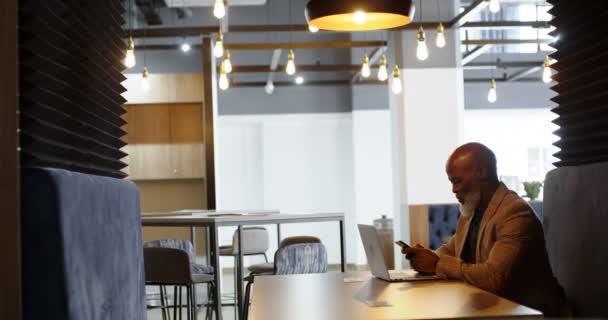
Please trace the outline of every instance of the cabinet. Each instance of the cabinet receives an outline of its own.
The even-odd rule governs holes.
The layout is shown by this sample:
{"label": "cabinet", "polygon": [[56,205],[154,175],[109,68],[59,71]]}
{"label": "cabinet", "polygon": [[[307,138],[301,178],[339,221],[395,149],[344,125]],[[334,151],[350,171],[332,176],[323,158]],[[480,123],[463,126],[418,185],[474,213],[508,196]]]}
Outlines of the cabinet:
{"label": "cabinet", "polygon": [[123,149],[128,155],[124,160],[128,165],[125,171],[131,180],[178,179],[204,178],[205,166],[202,120],[202,106],[199,102],[192,104],[168,104],[126,105],[127,113],[123,118],[129,123],[122,128],[128,133],[123,139],[129,144]]}

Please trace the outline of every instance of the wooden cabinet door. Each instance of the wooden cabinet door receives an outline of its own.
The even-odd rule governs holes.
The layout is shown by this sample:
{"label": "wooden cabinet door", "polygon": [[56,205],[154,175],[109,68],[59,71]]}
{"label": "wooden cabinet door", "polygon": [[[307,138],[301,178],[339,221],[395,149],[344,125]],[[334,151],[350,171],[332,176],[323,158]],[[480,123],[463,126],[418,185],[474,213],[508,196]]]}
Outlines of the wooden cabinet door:
{"label": "wooden cabinet door", "polygon": [[171,122],[171,140],[173,175],[176,178],[203,178],[205,169],[202,120],[202,104],[197,103],[191,104],[176,104],[170,106]]}

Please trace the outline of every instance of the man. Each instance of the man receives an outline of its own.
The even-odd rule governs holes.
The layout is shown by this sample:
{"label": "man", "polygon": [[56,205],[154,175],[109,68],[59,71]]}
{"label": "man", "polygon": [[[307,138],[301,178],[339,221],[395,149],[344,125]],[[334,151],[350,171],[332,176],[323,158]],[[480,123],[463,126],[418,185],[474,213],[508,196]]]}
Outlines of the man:
{"label": "man", "polygon": [[484,145],[477,143],[468,143],[456,149],[447,161],[446,170],[449,180],[452,184],[452,190],[460,204],[461,215],[458,222],[455,235],[443,246],[434,252],[418,245],[402,250],[415,270],[425,273],[434,273],[442,278],[459,280],[541,311],[547,316],[563,316],[567,307],[562,289],[553,275],[549,263],[541,224],[527,203],[498,180],[496,169],[496,160],[492,151]]}

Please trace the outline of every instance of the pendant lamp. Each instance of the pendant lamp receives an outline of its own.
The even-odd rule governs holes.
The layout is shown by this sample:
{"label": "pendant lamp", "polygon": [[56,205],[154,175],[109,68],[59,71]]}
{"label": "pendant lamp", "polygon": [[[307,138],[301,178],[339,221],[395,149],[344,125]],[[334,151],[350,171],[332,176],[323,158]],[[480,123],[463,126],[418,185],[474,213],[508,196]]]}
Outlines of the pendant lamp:
{"label": "pendant lamp", "polygon": [[389,29],[405,25],[410,23],[414,14],[415,9],[412,0],[309,0],[306,6],[305,15],[309,25],[311,25],[322,30],[347,31],[359,31]]}

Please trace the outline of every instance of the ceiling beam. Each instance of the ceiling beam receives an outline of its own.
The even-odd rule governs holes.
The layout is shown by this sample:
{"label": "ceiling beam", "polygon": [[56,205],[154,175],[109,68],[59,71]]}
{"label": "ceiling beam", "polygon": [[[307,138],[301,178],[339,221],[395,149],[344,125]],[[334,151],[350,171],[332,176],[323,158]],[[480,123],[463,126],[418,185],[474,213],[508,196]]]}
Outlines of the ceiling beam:
{"label": "ceiling beam", "polygon": [[[287,49],[333,49],[346,48],[371,47],[383,47],[387,46],[387,41],[331,41],[327,42],[301,42],[259,43],[224,43],[224,49],[229,50],[264,50]],[[178,49],[180,45],[164,45],[153,44],[139,47],[146,50],[169,50]],[[200,44],[192,44],[191,48],[201,48]]]}
{"label": "ceiling beam", "polygon": [[[194,36],[199,36],[202,34],[208,34],[215,33],[219,30],[219,26],[204,26],[200,27],[180,27],[158,28],[150,28],[126,29],[124,36],[126,39],[130,34],[135,38],[140,38],[147,37],[152,38],[171,37]],[[276,32],[303,32],[310,33],[306,24],[273,24],[271,25],[230,25],[229,29],[230,33],[253,33]],[[416,23],[413,23],[397,28],[390,30],[415,30],[422,24]],[[423,22],[422,25],[425,28],[434,28],[439,24],[439,20],[435,22]],[[446,21],[441,23],[443,23],[445,28],[449,28],[452,22]],[[322,31],[319,32],[336,32],[334,31]]]}
{"label": "ceiling beam", "polygon": [[477,47],[470,51],[465,54],[462,59],[462,65],[464,66],[468,64],[475,59],[489,50],[492,46],[491,44],[486,44]]}
{"label": "ceiling beam", "polygon": [[529,44],[546,43],[550,43],[555,40],[549,39],[492,39],[471,39],[469,40],[463,40],[462,43],[464,45],[480,45],[478,46],[490,44],[495,45],[521,44]]}
{"label": "ceiling beam", "polygon": [[488,1],[484,0],[474,0],[469,7],[468,7],[460,14],[450,21],[450,26],[461,26],[467,22],[474,15],[478,12],[488,6]]}
{"label": "ceiling beam", "polygon": [[223,48],[230,50],[261,50],[284,49],[330,49],[346,48],[369,47],[374,47],[387,46],[387,41],[330,41],[328,42],[289,42],[267,43],[225,43]]}
{"label": "ceiling beam", "polygon": [[501,68],[531,68],[537,66],[542,66],[543,61],[521,61],[505,62],[501,61],[497,63],[495,62],[490,62],[470,63],[462,68],[467,69],[480,69]]}
{"label": "ceiling beam", "polygon": [[541,29],[546,28],[550,28],[549,21],[474,21],[472,22],[467,22],[462,25],[461,24],[461,28],[469,29],[500,30],[504,29],[523,28],[529,27],[530,28],[537,28]]}
{"label": "ceiling beam", "polygon": [[[296,84],[292,81],[288,81],[274,82],[274,86],[338,86],[346,86],[351,85],[351,81],[347,79],[345,80],[328,80],[306,81],[300,85]],[[264,87],[266,84],[266,82],[235,82],[230,84],[230,88],[241,87]],[[371,85],[386,84],[388,83],[375,80],[369,81],[364,81],[357,84]]]}
{"label": "ceiling beam", "polygon": [[[353,64],[321,65],[304,65],[298,64],[297,66],[298,72],[357,72],[361,70],[361,65]],[[270,72],[273,70],[269,66],[263,65],[243,65],[239,66],[233,66],[232,73],[261,73]],[[286,65],[278,65],[275,70],[281,70],[285,69]],[[378,65],[370,65],[370,68],[378,68]]]}
{"label": "ceiling beam", "polygon": [[522,70],[513,74],[506,79],[506,81],[511,82],[509,81],[514,81],[522,79],[528,76],[541,70],[541,68],[540,64],[536,65],[536,66]]}

